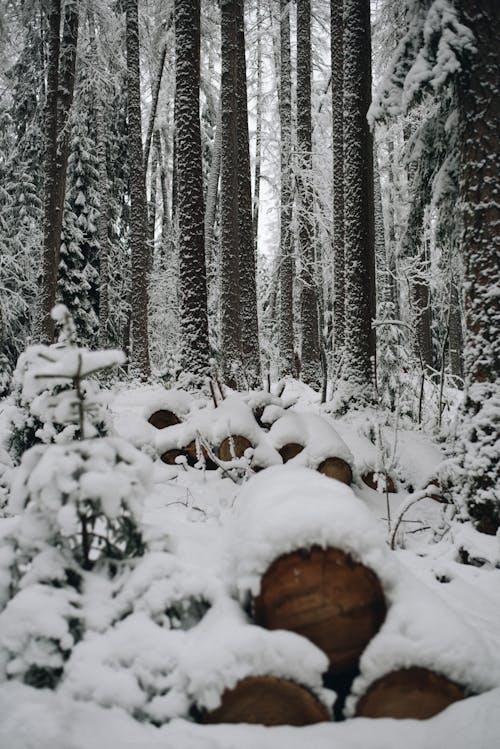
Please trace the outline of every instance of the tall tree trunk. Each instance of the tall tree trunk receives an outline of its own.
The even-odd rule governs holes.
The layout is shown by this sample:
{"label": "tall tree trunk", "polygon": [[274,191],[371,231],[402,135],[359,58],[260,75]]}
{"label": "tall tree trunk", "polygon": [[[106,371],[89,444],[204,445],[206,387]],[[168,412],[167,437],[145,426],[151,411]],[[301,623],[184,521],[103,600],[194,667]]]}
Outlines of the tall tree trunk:
{"label": "tall tree trunk", "polygon": [[464,374],[463,367],[463,345],[462,320],[459,296],[457,285],[453,277],[451,280],[449,322],[449,361],[451,374],[456,377],[463,379]]}
{"label": "tall tree trunk", "polygon": [[244,0],[237,0],[236,8],[237,14],[237,142],[238,146],[237,161],[238,185],[238,223],[240,267],[240,309],[243,368],[248,388],[257,387],[260,383],[261,373],[258,324],[256,277],[256,261],[252,217],[252,203],[247,104],[247,86],[245,52],[244,9]]}
{"label": "tall tree trunk", "polygon": [[207,267],[213,262],[215,253],[214,238],[217,208],[221,166],[222,129],[221,124],[221,108],[219,103],[217,114],[213,147],[212,158],[207,185],[205,211],[205,251]]}
{"label": "tall tree trunk", "polygon": [[292,137],[291,86],[290,14],[290,0],[280,0],[280,46],[281,54],[279,98],[279,104],[281,139],[280,161],[281,173],[280,202],[280,257],[279,272],[280,294],[279,327],[280,375],[293,375],[295,371],[294,362],[293,265],[292,253],[293,249],[292,224],[292,185],[291,162]]}
{"label": "tall tree trunk", "polygon": [[500,103],[498,88],[500,18],[496,0],[469,0],[462,3],[462,22],[473,31],[476,52],[462,69],[458,87],[460,122],[460,172],[459,185],[463,224],[462,251],[465,263],[466,317],[466,336],[465,357],[466,392],[462,416],[461,436],[462,452],[462,474],[459,479],[461,495],[480,531],[495,534],[500,525],[500,502],[498,491],[500,480],[500,464],[498,448],[498,414],[500,407],[500,306],[498,296],[494,291],[500,284],[499,248],[500,238],[500,213],[497,182],[500,169],[500,152],[498,142],[498,123],[500,119]]}
{"label": "tall tree trunk", "polygon": [[370,8],[369,0],[345,0],[344,51],[344,195],[345,285],[346,300],[345,315],[345,364],[343,375],[353,389],[353,395],[361,402],[369,401],[373,395],[375,350],[375,335],[371,324],[375,314],[374,212],[373,205],[373,156],[372,139],[366,117],[371,100],[371,53]]}
{"label": "tall tree trunk", "polygon": [[260,198],[261,163],[262,135],[262,43],[261,34],[262,30],[261,19],[261,9],[260,0],[257,0],[256,15],[257,47],[257,81],[256,104],[256,127],[255,150],[254,188],[253,207],[253,230],[254,252],[257,258],[258,244]]}
{"label": "tall tree trunk", "polygon": [[343,20],[344,0],[331,0],[330,6],[331,14],[331,86],[332,90],[333,168],[333,241],[334,275],[334,353],[336,365],[341,361],[344,344],[345,305],[344,262],[344,171],[343,138],[343,54]]}
{"label": "tall tree trunk", "polygon": [[301,344],[302,380],[313,387],[318,387],[321,380],[321,371],[318,318],[318,307],[314,268],[315,263],[314,228],[311,214],[313,209],[312,192],[312,134],[311,111],[311,34],[310,22],[311,18],[310,0],[297,0],[297,118],[298,186],[299,209],[298,214],[298,229],[301,261],[302,265],[301,312]]}
{"label": "tall tree trunk", "polygon": [[148,285],[149,251],[147,240],[147,212],[141,126],[138,7],[138,0],[127,0],[126,5],[127,89],[128,139],[130,207],[130,233],[131,275],[130,362],[132,374],[146,380],[150,375],[150,366],[148,332]]}
{"label": "tall tree trunk", "polygon": [[235,387],[237,383],[236,370],[241,364],[240,278],[238,246],[239,242],[238,227],[238,186],[237,163],[238,156],[237,127],[237,0],[221,0],[221,92],[222,126],[221,191],[221,241],[220,264],[220,303],[221,349],[224,377],[229,386]]}
{"label": "tall tree trunk", "polygon": [[69,3],[65,6],[62,45],[60,39],[61,15],[61,0],[51,0],[48,9],[48,57],[45,132],[45,181],[44,204],[44,241],[38,329],[38,336],[43,340],[52,342],[54,334],[54,323],[50,315],[51,310],[55,303],[57,283],[57,271],[59,263],[62,225],[70,134],[69,116],[73,99],[78,31],[78,3]]}
{"label": "tall tree trunk", "polygon": [[204,238],[204,217],[200,122],[199,114],[200,58],[200,0],[175,0],[176,72],[176,99],[175,110],[177,141],[177,205],[180,293],[181,363],[183,369],[195,374],[199,379],[209,376],[209,357],[207,295]]}

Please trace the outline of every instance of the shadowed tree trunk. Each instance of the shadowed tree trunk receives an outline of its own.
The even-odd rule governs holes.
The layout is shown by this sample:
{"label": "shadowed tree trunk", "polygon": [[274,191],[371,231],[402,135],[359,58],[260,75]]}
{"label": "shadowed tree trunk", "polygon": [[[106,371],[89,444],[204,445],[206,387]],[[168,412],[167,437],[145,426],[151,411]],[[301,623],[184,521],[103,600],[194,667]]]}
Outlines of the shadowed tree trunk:
{"label": "shadowed tree trunk", "polygon": [[248,124],[244,18],[244,0],[236,0],[237,22],[237,145],[238,211],[238,229],[240,264],[240,299],[241,339],[243,366],[247,386],[251,388],[259,385],[261,376],[257,306],[256,275],[256,262],[252,216],[251,174],[250,167]]}
{"label": "shadowed tree trunk", "polygon": [[498,88],[500,18],[496,0],[470,0],[462,3],[461,21],[473,31],[476,51],[463,67],[458,83],[460,160],[459,187],[463,222],[462,251],[465,264],[466,315],[466,343],[464,353],[466,388],[461,427],[462,467],[459,490],[478,529],[494,535],[500,525],[500,503],[498,492],[500,477],[500,463],[498,449],[498,416],[500,405],[500,307],[497,290],[500,284],[499,248],[500,240],[500,213],[497,182],[500,169],[500,152],[498,142],[498,123],[500,119],[500,103]]}
{"label": "shadowed tree trunk", "polygon": [[312,215],[313,206],[312,193],[312,134],[311,111],[311,34],[310,25],[311,17],[310,0],[298,0],[297,5],[297,119],[298,189],[299,196],[298,227],[300,253],[302,266],[301,313],[301,346],[302,380],[313,387],[318,387],[321,380],[321,370],[318,319],[318,305],[314,271],[315,261],[314,230]]}
{"label": "shadowed tree trunk", "polygon": [[330,6],[331,12],[331,66],[333,149],[333,244],[334,266],[334,355],[337,366],[341,359],[344,343],[345,307],[344,268],[344,236],[343,133],[343,0],[331,0]]}
{"label": "shadowed tree trunk", "polygon": [[150,376],[150,367],[148,333],[148,285],[149,251],[147,240],[147,211],[141,128],[138,9],[138,0],[127,0],[126,7],[127,90],[128,138],[130,209],[130,234],[129,238],[131,259],[131,286],[130,299],[131,307],[130,330],[130,358],[131,374],[145,380]]}
{"label": "shadowed tree trunk", "polygon": [[224,377],[228,385],[236,386],[235,368],[241,366],[241,338],[238,234],[237,121],[237,25],[236,0],[221,0],[221,104],[222,108],[221,205],[220,295],[221,353]]}
{"label": "shadowed tree trunk", "polygon": [[64,200],[70,135],[69,116],[73,99],[78,31],[78,6],[76,2],[68,2],[65,7],[62,45],[60,40],[61,22],[61,0],[50,0],[47,12],[48,18],[48,51],[47,84],[45,111],[45,173],[44,206],[44,239],[37,337],[47,342],[52,342],[54,334],[54,322],[49,315],[55,303],[57,282],[57,271],[59,263]]}
{"label": "shadowed tree trunk", "polygon": [[372,139],[366,117],[371,100],[371,53],[370,8],[369,0],[345,0],[344,53],[344,194],[345,284],[346,303],[345,312],[345,365],[343,371],[344,379],[348,380],[356,398],[365,403],[372,398],[374,381],[375,334],[371,324],[375,314],[374,212],[373,203],[373,156]]}
{"label": "shadowed tree trunk", "polygon": [[290,9],[290,0],[280,0],[280,46],[281,54],[279,98],[281,141],[280,161],[281,169],[280,215],[280,260],[279,271],[280,293],[279,325],[280,375],[294,375],[294,326],[293,303],[293,261],[292,254],[293,246],[292,229],[292,186],[291,163],[292,132],[291,93]]}
{"label": "shadowed tree trunk", "polygon": [[176,101],[175,110],[177,141],[177,209],[180,286],[181,361],[183,369],[203,378],[209,376],[209,359],[207,297],[204,234],[204,216],[199,107],[200,63],[200,0],[175,0],[176,72]]}

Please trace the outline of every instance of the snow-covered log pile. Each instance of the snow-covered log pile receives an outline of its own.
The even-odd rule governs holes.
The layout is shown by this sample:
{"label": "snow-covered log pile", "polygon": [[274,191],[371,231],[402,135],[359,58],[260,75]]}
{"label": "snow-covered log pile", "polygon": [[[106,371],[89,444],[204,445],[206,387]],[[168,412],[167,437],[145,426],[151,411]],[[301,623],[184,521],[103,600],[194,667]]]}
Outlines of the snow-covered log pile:
{"label": "snow-covered log pile", "polygon": [[[162,726],[175,719],[195,721],[208,731],[213,723],[253,723],[268,726],[306,726],[347,717],[354,726],[356,717],[430,718],[456,702],[461,704],[500,686],[499,638],[476,625],[500,607],[479,595],[471,576],[464,600],[474,604],[458,606],[453,591],[465,578],[451,551],[424,564],[426,552],[391,551],[386,527],[408,499],[401,487],[424,490],[429,480],[439,475],[440,451],[420,436],[402,432],[395,441],[384,429],[373,442],[358,424],[334,420],[313,404],[267,393],[229,394],[216,404],[203,394],[161,389],[117,390],[111,415],[96,382],[88,384],[77,368],[88,361],[50,348],[50,364],[32,355],[18,386],[19,394],[36,382],[41,428],[28,437],[35,442],[16,465],[15,450],[2,468],[9,499],[8,516],[0,522],[0,675],[0,705],[13,680],[32,688],[47,687],[76,710],[82,703],[128,715],[139,725]],[[437,530],[450,514],[449,507],[422,498],[424,520]],[[460,545],[478,557],[473,538],[452,528]],[[52,405],[65,414],[61,429],[51,429]],[[483,565],[495,576],[496,551],[490,548]],[[379,477],[393,476],[395,492],[387,495]],[[19,400],[8,413],[30,408],[29,399]],[[373,471],[378,492],[366,485],[367,472]],[[488,572],[468,567],[479,579],[485,582]],[[78,388],[86,393],[82,422]],[[107,430],[92,429],[96,417]],[[63,378],[53,391],[52,375]]]}

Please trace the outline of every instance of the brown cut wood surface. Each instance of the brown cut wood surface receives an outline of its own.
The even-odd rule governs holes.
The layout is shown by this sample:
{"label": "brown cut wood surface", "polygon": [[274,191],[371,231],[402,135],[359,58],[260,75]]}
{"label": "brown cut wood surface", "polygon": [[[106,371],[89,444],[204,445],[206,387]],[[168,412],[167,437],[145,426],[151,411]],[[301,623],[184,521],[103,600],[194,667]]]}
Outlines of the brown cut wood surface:
{"label": "brown cut wood surface", "polygon": [[272,726],[284,725],[303,726],[330,720],[326,707],[318,701],[314,695],[305,688],[291,681],[269,676],[251,676],[240,681],[233,689],[224,691],[221,705],[213,711],[204,715],[202,719],[204,723],[245,723]]}
{"label": "brown cut wood surface", "polygon": [[437,714],[453,703],[465,697],[463,689],[458,685],[445,677],[427,669],[418,667],[411,667],[389,673],[373,683],[359,701],[356,710],[356,717],[408,719],[427,719]]}
{"label": "brown cut wood surface", "polygon": [[[372,489],[377,490],[377,481],[375,477],[375,472],[371,471],[364,474],[362,477],[363,482]],[[390,493],[396,493],[395,483],[391,476],[382,477],[382,483],[385,477],[387,492]]]}
{"label": "brown cut wood surface", "polygon": [[168,410],[160,409],[152,414],[149,418],[148,422],[158,429],[163,429],[181,423],[179,418],[172,412]]}
{"label": "brown cut wood surface", "polygon": [[304,446],[298,443],[288,443],[281,447],[278,451],[282,458],[284,464],[290,460],[303,451]]}
{"label": "brown cut wood surface", "polygon": [[352,483],[352,479],[353,477],[351,468],[347,462],[339,458],[333,457],[329,457],[320,463],[317,469],[319,473],[342,482],[348,485]]}
{"label": "brown cut wood surface", "polygon": [[[243,457],[245,450],[252,446],[252,444],[246,437],[239,435],[232,435],[232,436],[225,438],[219,446],[218,454],[220,459],[224,461],[230,461],[234,459]],[[231,439],[233,443],[234,456],[231,447]]]}
{"label": "brown cut wood surface", "polygon": [[[167,451],[161,455],[161,460],[167,464],[172,465],[176,465],[176,458],[180,456],[185,456],[190,467],[194,467],[198,461],[196,449],[196,441],[194,440],[182,449],[172,449]],[[209,457],[205,448],[202,444],[201,448],[201,452],[205,459],[205,468],[208,470],[216,470],[218,467]]]}
{"label": "brown cut wood surface", "polygon": [[386,606],[380,582],[372,570],[353,560],[346,552],[334,548],[324,549],[314,545],[310,550],[299,550],[278,558],[268,569],[262,578],[260,595],[254,600],[254,615],[256,623],[269,629],[287,629],[305,636],[324,651],[330,659],[330,668],[333,674],[347,673],[356,669],[360,655],[372,637],[376,634],[385,618]]}

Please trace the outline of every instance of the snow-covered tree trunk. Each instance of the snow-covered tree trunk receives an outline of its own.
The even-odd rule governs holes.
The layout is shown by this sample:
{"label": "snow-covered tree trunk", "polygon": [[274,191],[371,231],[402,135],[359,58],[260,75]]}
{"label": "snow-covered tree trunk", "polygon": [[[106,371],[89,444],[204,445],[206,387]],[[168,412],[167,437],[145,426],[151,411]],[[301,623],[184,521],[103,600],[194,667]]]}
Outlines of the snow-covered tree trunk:
{"label": "snow-covered tree trunk", "polygon": [[500,525],[500,502],[498,487],[500,480],[500,448],[498,437],[500,406],[500,306],[498,296],[500,281],[499,251],[500,237],[500,214],[497,182],[500,169],[500,155],[497,124],[500,120],[500,99],[498,95],[498,72],[500,68],[500,18],[496,0],[468,0],[462,3],[462,21],[474,34],[476,51],[463,67],[458,82],[460,125],[460,179],[459,184],[463,224],[462,251],[465,264],[466,327],[465,363],[466,391],[461,424],[462,472],[459,481],[459,491],[480,531],[494,534]]}
{"label": "snow-covered tree trunk", "polygon": [[281,176],[280,199],[280,258],[279,273],[280,295],[279,324],[280,375],[294,375],[294,326],[293,303],[293,240],[291,227],[292,223],[292,195],[291,150],[292,145],[291,80],[290,21],[290,0],[280,0],[280,71],[279,104],[281,139],[280,154]]}
{"label": "snow-covered tree trunk", "polygon": [[175,108],[177,156],[177,206],[180,294],[181,359],[182,369],[194,373],[199,379],[209,375],[209,364],[207,294],[204,237],[204,217],[200,122],[199,114],[200,54],[200,0],[175,0],[176,76],[176,99]]}
{"label": "snow-covered tree trunk", "polygon": [[207,184],[205,210],[205,251],[207,266],[213,261],[215,254],[215,241],[214,236],[217,211],[221,165],[222,130],[221,121],[221,109],[219,104],[217,111],[214,140],[213,144],[212,159]]}
{"label": "snow-covered tree trunk", "polygon": [[220,292],[221,355],[225,380],[229,386],[236,386],[235,368],[241,366],[240,272],[239,266],[238,207],[238,185],[237,162],[238,153],[237,128],[237,0],[221,0],[221,105],[222,111],[221,204]]}
{"label": "snow-covered tree trunk", "polygon": [[37,336],[46,341],[52,341],[54,333],[54,325],[50,312],[55,303],[57,283],[57,270],[59,262],[63,213],[70,134],[69,115],[73,99],[79,18],[77,2],[69,2],[65,4],[62,45],[60,39],[61,15],[61,0],[51,0],[48,9],[48,61],[46,99],[45,146],[44,237],[39,313]]}
{"label": "snow-covered tree trunk", "polygon": [[375,314],[374,223],[373,208],[373,157],[372,139],[366,117],[371,100],[371,56],[370,5],[369,0],[345,0],[344,51],[344,196],[345,286],[346,301],[345,314],[345,354],[343,376],[350,383],[354,397],[365,403],[372,398],[374,378],[375,334],[371,324]]}
{"label": "snow-covered tree trunk", "polygon": [[298,0],[297,5],[297,119],[298,191],[299,195],[298,228],[302,272],[301,277],[301,372],[303,381],[314,387],[320,386],[321,376],[317,293],[315,283],[315,252],[314,229],[312,217],[313,206],[312,193],[312,133],[311,110],[311,15],[310,0]]}
{"label": "snow-covered tree trunk", "polygon": [[344,343],[345,305],[344,272],[344,200],[343,171],[344,167],[343,156],[343,13],[344,0],[331,0],[330,6],[331,16],[331,87],[332,91],[333,169],[333,247],[334,269],[334,353],[337,364],[341,360]]}
{"label": "snow-covered tree trunk", "polygon": [[461,314],[459,294],[456,281],[452,277],[451,282],[449,320],[449,356],[450,370],[452,375],[462,379],[464,374],[463,369],[463,345],[462,318]]}
{"label": "snow-covered tree trunk", "polygon": [[237,0],[237,141],[238,147],[237,160],[238,182],[238,225],[239,242],[241,342],[244,374],[249,387],[259,386],[261,375],[257,305],[256,274],[256,263],[252,216],[252,203],[248,124],[246,63],[245,58],[244,0]]}
{"label": "snow-covered tree trunk", "polygon": [[132,374],[146,380],[150,375],[150,366],[148,332],[148,281],[149,253],[147,241],[147,212],[141,126],[138,7],[138,0],[127,0],[126,5],[127,88],[128,142],[130,205],[130,234],[129,238],[131,259],[130,324],[130,362]]}

